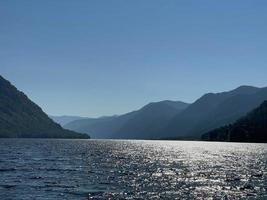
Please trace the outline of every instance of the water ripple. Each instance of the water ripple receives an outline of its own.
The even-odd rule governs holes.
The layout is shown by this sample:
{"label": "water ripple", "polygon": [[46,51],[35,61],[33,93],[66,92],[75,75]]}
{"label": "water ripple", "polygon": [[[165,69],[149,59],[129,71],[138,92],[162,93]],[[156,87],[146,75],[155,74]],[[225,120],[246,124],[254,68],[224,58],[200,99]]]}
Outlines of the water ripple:
{"label": "water ripple", "polygon": [[261,144],[223,143],[163,141],[83,140],[32,140],[0,139],[0,199],[106,199],[249,199],[267,199],[267,144]]}

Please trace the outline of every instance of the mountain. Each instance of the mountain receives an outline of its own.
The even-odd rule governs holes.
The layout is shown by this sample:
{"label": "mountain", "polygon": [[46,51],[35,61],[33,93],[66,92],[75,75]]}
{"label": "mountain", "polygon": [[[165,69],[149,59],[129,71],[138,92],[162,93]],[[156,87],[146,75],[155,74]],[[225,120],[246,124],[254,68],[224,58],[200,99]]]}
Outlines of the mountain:
{"label": "mountain", "polygon": [[121,128],[112,135],[112,138],[140,139],[158,139],[164,137],[161,133],[161,131],[170,121],[174,116],[181,112],[186,108],[187,108],[188,104],[183,102],[177,101],[163,101],[159,102],[151,103],[145,106],[136,112],[134,116],[127,121]]}
{"label": "mountain", "polygon": [[34,103],[23,93],[17,90],[11,83],[0,76],[0,137],[17,138],[89,138],[89,136],[85,134],[80,134],[69,130],[65,130],[58,124],[54,122],[43,112],[39,106]]}
{"label": "mountain", "polygon": [[168,137],[192,137],[199,138],[202,134],[207,132],[213,129],[233,122],[253,109],[260,105],[263,101],[267,99],[267,88],[260,88],[249,86],[242,86],[228,92],[216,93],[210,93],[206,94],[187,107],[185,110],[175,116],[167,126],[162,130],[162,135],[168,133]]}
{"label": "mountain", "polygon": [[53,116],[49,115],[50,118],[55,122],[61,125],[62,126],[63,126],[73,121],[85,119],[89,119],[85,117],[73,116]]}
{"label": "mountain", "polygon": [[110,117],[93,118],[78,120],[69,123],[64,126],[64,128],[75,131],[79,132],[83,132],[89,134],[93,138],[97,139],[110,138],[110,135],[114,132],[119,129],[122,123],[126,120],[127,116],[123,117],[112,116]]}
{"label": "mountain", "polygon": [[162,137],[157,135],[160,129],[164,127],[172,118],[172,117],[180,112],[188,106],[188,104],[181,102],[177,101],[160,101],[162,102],[151,103],[145,106],[139,110],[124,114],[124,115],[92,119],[77,120],[67,124],[63,127],[68,129],[82,132],[89,133],[92,138],[131,138],[138,139],[157,138]]}
{"label": "mountain", "polygon": [[204,95],[191,104],[190,105],[182,102],[166,101],[151,103],[136,111],[131,112],[124,115],[109,117],[94,119],[77,120],[67,124],[63,127],[71,130],[88,133],[94,138],[108,138],[131,139],[154,139],[175,138],[200,139],[201,135],[216,128],[232,123],[247,113],[260,105],[263,101],[267,99],[267,88],[260,88],[249,86],[242,86],[230,91],[218,93],[209,93]]}
{"label": "mountain", "polygon": [[252,111],[244,117],[238,120],[233,124],[225,126],[222,127],[214,130],[207,133],[202,136],[202,139],[212,141],[220,141],[243,142],[267,142],[267,101],[264,101],[260,106]]}

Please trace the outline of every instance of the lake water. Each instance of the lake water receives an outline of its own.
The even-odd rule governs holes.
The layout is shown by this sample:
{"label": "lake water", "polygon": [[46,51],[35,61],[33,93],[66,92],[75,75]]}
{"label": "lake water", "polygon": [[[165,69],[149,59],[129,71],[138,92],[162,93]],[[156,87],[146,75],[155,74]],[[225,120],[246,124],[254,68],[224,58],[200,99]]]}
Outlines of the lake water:
{"label": "lake water", "polygon": [[61,140],[17,139],[0,139],[0,200],[17,199],[21,200],[28,199],[135,199],[243,199],[267,199],[267,144],[222,143],[194,142],[178,141],[139,141],[99,140]]}

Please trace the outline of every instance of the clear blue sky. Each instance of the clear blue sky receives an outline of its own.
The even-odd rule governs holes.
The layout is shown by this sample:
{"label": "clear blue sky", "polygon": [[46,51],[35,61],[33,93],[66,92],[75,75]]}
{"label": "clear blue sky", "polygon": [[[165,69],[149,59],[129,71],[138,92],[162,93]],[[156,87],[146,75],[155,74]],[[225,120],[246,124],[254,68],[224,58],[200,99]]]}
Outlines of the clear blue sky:
{"label": "clear blue sky", "polygon": [[226,0],[222,1],[206,0],[76,0],[69,1],[65,0],[0,0],[0,73],[23,91],[49,114],[58,115],[65,114],[69,115],[98,116],[124,113],[138,108],[151,101],[157,101],[167,99],[191,102],[205,93],[229,90],[241,85],[267,86],[267,0]]}

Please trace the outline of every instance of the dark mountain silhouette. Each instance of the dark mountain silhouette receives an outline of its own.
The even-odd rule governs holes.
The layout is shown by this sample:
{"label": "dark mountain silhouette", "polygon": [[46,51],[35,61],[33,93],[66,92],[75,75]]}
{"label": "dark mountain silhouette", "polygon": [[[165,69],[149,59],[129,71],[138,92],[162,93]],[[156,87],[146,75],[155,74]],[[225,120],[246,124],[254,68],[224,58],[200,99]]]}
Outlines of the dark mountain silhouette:
{"label": "dark mountain silhouette", "polygon": [[207,133],[202,136],[202,139],[212,141],[220,141],[243,142],[267,142],[267,101],[264,101],[259,107],[255,109],[244,117],[243,117],[237,121],[233,124],[225,126],[222,127],[214,130]]}
{"label": "dark mountain silhouette", "polygon": [[163,102],[151,103],[145,106],[139,110],[128,113],[123,115],[93,119],[77,120],[66,125],[64,127],[71,130],[88,133],[94,138],[133,138],[137,139],[158,138],[157,134],[161,128],[163,128],[172,118],[172,117],[180,112],[188,106],[188,104],[182,102],[168,101],[161,101]]}
{"label": "dark mountain silhouette", "polygon": [[204,133],[209,131],[213,129],[233,122],[253,109],[260,105],[267,97],[267,88],[259,88],[248,86],[242,86],[231,91],[219,93],[212,93],[206,94],[200,98],[179,114],[175,116],[162,132],[162,135],[166,135],[167,132],[167,137],[189,137],[187,136],[198,138]]}
{"label": "dark mountain silhouette", "polygon": [[176,101],[178,102],[172,101],[160,101],[162,102],[151,103],[145,106],[141,109],[136,112],[134,116],[127,121],[121,128],[112,135],[112,138],[141,139],[157,139],[162,138],[161,131],[170,121],[173,117],[185,109],[188,105],[187,103]]}
{"label": "dark mountain silhouette", "polygon": [[30,138],[89,138],[89,136],[85,134],[80,134],[69,130],[65,130],[58,124],[52,121],[41,109],[41,108],[34,103],[23,93],[19,91],[9,82],[0,75],[0,137],[17,138],[21,138],[25,137]]}
{"label": "dark mountain silhouette", "polygon": [[193,103],[189,105],[181,102],[165,101],[148,104],[139,110],[125,114],[125,115],[95,119],[77,120],[66,125],[65,128],[81,132],[89,133],[95,138],[114,138],[137,139],[154,139],[175,138],[200,139],[201,135],[216,128],[232,123],[247,113],[260,105],[263,101],[267,99],[267,88],[260,88],[249,86],[241,86],[231,91],[219,93],[209,93],[204,95]]}
{"label": "dark mountain silhouette", "polygon": [[55,122],[61,125],[62,126],[63,126],[73,121],[85,119],[89,119],[85,117],[73,116],[55,116],[49,115],[50,118]]}

